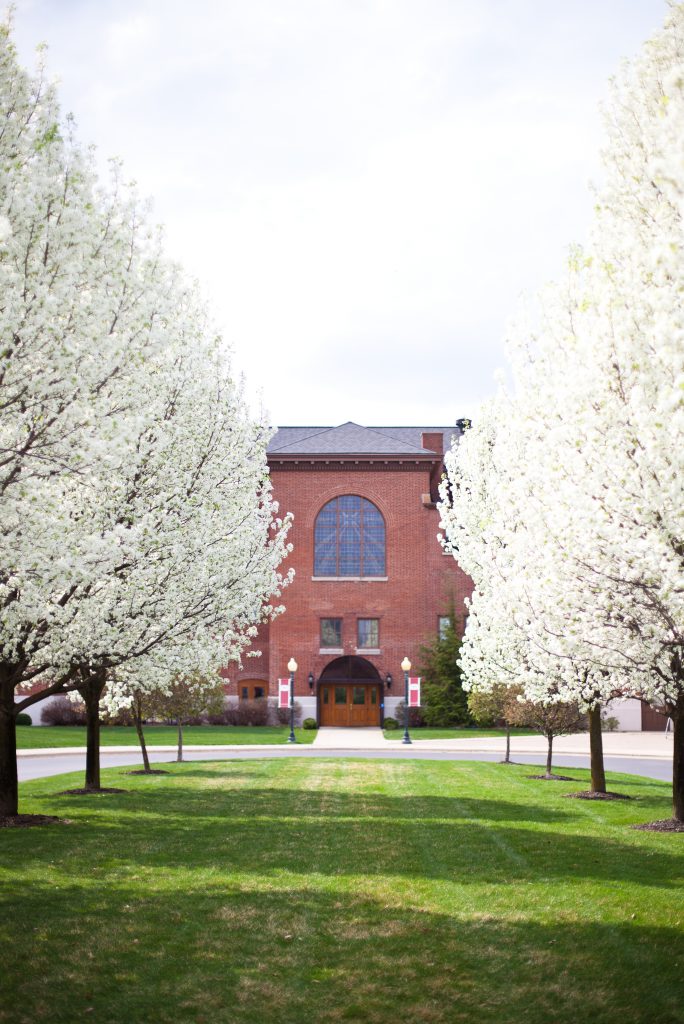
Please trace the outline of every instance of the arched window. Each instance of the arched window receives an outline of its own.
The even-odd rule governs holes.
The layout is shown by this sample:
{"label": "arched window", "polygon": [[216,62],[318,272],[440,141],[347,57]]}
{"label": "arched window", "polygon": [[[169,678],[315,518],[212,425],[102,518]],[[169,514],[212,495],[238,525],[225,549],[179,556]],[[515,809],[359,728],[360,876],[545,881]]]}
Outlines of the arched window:
{"label": "arched window", "polygon": [[314,553],[314,575],[339,577],[348,576],[385,576],[385,525],[381,512],[368,500],[355,495],[343,495],[327,503],[320,511],[315,524]]}

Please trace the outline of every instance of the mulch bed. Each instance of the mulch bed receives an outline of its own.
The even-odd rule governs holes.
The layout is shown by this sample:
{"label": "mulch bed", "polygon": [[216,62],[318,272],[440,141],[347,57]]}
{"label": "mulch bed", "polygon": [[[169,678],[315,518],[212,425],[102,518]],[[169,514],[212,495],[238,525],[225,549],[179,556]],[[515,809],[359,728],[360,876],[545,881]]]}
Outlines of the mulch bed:
{"label": "mulch bed", "polygon": [[106,788],[104,787],[96,790],[84,788],[79,788],[62,791],[57,795],[88,795],[115,794],[126,793],[126,790],[118,788]]}
{"label": "mulch bed", "polygon": [[563,794],[564,798],[569,798],[591,800],[601,800],[605,801],[620,800],[632,800],[633,798],[628,795],[610,792],[583,791],[575,793]]}
{"label": "mulch bed", "polygon": [[[152,775],[166,775],[171,774],[165,770],[150,770],[148,771],[143,769],[141,770],[132,770],[122,774],[137,776]],[[124,792],[120,790],[119,792]]]}
{"label": "mulch bed", "polygon": [[28,828],[36,826],[55,824],[71,824],[72,822],[68,819],[62,819],[56,816],[37,814],[19,814],[15,815],[0,815],[0,828]]}
{"label": "mulch bed", "polygon": [[631,826],[632,829],[637,830],[657,832],[678,833],[684,833],[684,822],[672,818],[668,819],[657,820],[649,823]]}
{"label": "mulch bed", "polygon": [[579,781],[570,777],[554,774],[546,775],[545,773],[540,775],[532,775],[526,776],[526,778],[535,780],[556,781]]}

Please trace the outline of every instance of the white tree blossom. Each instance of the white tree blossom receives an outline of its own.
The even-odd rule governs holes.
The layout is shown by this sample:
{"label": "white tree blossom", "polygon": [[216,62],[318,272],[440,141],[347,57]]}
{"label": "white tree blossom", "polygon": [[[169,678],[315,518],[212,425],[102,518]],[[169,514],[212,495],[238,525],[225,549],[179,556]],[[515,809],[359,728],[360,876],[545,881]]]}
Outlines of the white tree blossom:
{"label": "white tree blossom", "polygon": [[[502,667],[523,679],[529,697],[575,699],[630,693],[666,706],[675,723],[674,817],[684,820],[684,342],[682,198],[684,193],[684,4],[672,4],[666,25],[614,82],[606,114],[605,182],[598,194],[595,224],[585,249],[572,253],[566,280],[541,292],[534,311],[514,328],[511,342],[515,396],[501,396],[450,458],[452,506],[443,505],[444,527],[465,569],[475,575],[476,591],[464,649],[464,672],[475,683]],[[478,458],[486,479],[474,486]]]}
{"label": "white tree blossom", "polygon": [[[251,641],[257,621],[278,611],[272,604],[285,582],[278,568],[287,551],[288,518],[279,519],[265,465],[269,427],[247,412],[241,388],[232,381],[229,359],[211,327],[196,288],[164,255],[161,236],[115,164],[110,185],[99,187],[90,163],[59,116],[54,90],[19,69],[7,25],[0,35],[0,267],[0,490],[3,497],[0,548],[0,813],[16,813],[15,713],[48,693],[78,688],[85,697],[100,696],[108,673],[119,668],[119,679],[157,688],[179,674],[213,675]],[[14,693],[28,682],[41,687],[15,704]],[[95,717],[98,700],[88,700]]]}

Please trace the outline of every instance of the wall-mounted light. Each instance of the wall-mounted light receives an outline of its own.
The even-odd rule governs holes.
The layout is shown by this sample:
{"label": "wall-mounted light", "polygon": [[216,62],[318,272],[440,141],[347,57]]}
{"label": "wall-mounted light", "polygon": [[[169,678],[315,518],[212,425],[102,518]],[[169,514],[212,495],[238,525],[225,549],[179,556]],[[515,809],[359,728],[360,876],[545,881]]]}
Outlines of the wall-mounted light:
{"label": "wall-mounted light", "polygon": [[391,689],[392,685],[392,677],[391,673],[388,672],[386,676],[386,681],[385,679],[387,690]]}
{"label": "wall-mounted light", "polygon": [[313,692],[314,685],[315,679],[314,681],[314,676],[312,672],[310,672],[308,676],[308,683],[311,691],[312,690]]}

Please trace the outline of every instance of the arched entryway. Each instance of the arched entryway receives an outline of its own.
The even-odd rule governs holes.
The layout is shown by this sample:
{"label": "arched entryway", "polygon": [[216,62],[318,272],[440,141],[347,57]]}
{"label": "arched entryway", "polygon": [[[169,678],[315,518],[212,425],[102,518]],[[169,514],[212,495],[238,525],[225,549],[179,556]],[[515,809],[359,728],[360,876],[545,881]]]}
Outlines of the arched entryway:
{"label": "arched entryway", "polygon": [[376,668],[364,658],[355,656],[348,656],[333,659],[320,674],[318,689],[319,725],[324,726],[350,727],[377,726],[381,724],[382,697],[383,691],[381,678]]}

